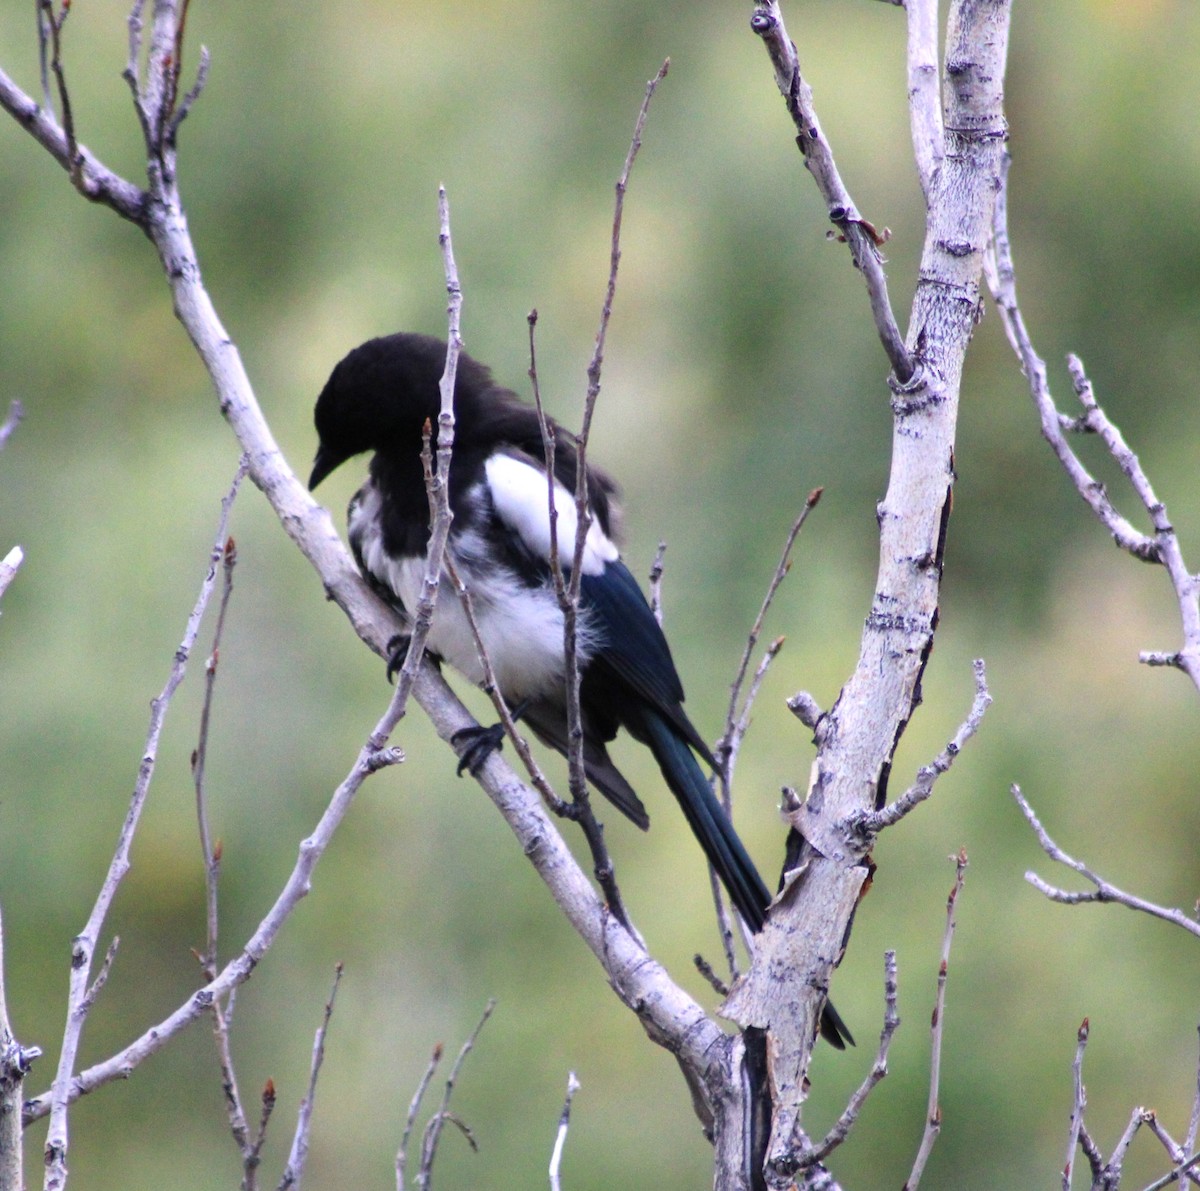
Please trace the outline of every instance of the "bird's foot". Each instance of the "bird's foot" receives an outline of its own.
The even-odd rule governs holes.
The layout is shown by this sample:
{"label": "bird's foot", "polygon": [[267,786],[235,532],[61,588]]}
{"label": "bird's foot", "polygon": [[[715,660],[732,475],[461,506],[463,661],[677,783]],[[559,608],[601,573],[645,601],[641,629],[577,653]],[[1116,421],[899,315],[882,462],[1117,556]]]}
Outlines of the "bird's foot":
{"label": "bird's foot", "polygon": [[[450,741],[456,749],[461,748],[459,763],[456,772],[461,777],[465,769],[475,778],[489,756],[502,748],[505,732],[504,724],[500,722],[485,727],[477,725],[459,730],[451,736]],[[520,719],[529,705],[530,700],[523,699],[511,707],[509,713],[514,724]]]}
{"label": "bird's foot", "polygon": [[[402,668],[406,659],[412,640],[411,634],[402,633],[396,635],[389,640],[386,647],[386,656],[387,664],[386,675],[389,683],[393,685],[396,676]],[[437,654],[426,648],[424,655],[439,669],[441,659]]]}
{"label": "bird's foot", "polygon": [[497,723],[490,726],[477,725],[459,730],[451,736],[450,741],[455,748],[461,750],[456,772],[459,777],[467,770],[472,777],[476,777],[491,754],[502,749],[504,734],[503,724]]}
{"label": "bird's foot", "polygon": [[396,676],[402,667],[407,655],[411,641],[411,634],[402,633],[394,636],[388,641],[386,648],[386,659],[387,663],[386,676],[389,684],[393,684]]}

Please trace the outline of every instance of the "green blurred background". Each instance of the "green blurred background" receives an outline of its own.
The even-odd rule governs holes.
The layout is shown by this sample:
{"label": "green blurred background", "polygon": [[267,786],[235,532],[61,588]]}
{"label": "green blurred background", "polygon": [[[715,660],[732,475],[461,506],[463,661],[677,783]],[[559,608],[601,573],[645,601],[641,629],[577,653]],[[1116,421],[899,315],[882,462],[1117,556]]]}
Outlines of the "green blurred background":
{"label": "green blurred background", "polygon": [[[778,786],[805,783],[812,748],[782,701],[802,686],[828,706],[852,667],[871,595],[890,432],[884,361],[844,247],[825,241],[826,223],[744,5],[660,3],[283,4],[196,0],[188,51],[212,50],[210,86],[184,127],[181,180],[207,284],[289,460],[305,475],[314,447],[310,407],[335,360],[363,338],[397,328],[444,328],[435,188],[449,187],[469,350],[524,390],[527,311],[538,307],[542,392],[560,418],[576,422],[606,270],[613,189],[645,82],[670,55],[632,184],[594,451],[624,484],[630,565],[645,575],[659,539],[667,541],[666,622],[700,730],[717,735],[731,675],[791,518],[812,486],[827,488],[766,629],[789,640],[763,691],[738,770],[739,826],[766,871],[779,863]],[[968,357],[939,642],[892,780],[895,794],[954,731],[971,701],[970,659],[985,657],[995,702],[977,739],[928,804],[880,842],[878,875],[833,988],[859,1049],[815,1057],[809,1127],[822,1131],[869,1065],[881,1012],[882,950],[898,949],[902,1026],[885,1080],[832,1168],[849,1188],[900,1186],[918,1145],[927,1091],[928,1028],[953,850],[971,853],[949,980],[941,1132],[925,1186],[1015,1188],[1056,1185],[1063,1162],[1076,1027],[1090,1014],[1089,1125],[1106,1152],[1138,1103],[1182,1136],[1194,1088],[1200,959],[1184,933],[1119,910],[1051,906],[1022,880],[1030,866],[1055,879],[1006,790],[1019,781],[1061,843],[1119,883],[1171,906],[1198,897],[1198,698],[1180,675],[1138,666],[1138,649],[1176,647],[1179,621],[1164,574],[1119,555],[1052,462],[994,310],[987,312]],[[171,307],[152,249],[131,226],[81,200],[46,154],[7,119],[0,122],[0,397],[24,401],[27,418],[0,458],[0,553],[19,542],[28,556],[0,617],[0,873],[11,1011],[21,1040],[47,1049],[29,1088],[41,1092],[53,1074],[73,936],[82,926],[110,856],[145,738],[148,700],[160,690],[197,589],[238,450]],[[406,1106],[436,1040],[456,1049],[491,995],[500,1001],[454,1097],[481,1150],[448,1133],[436,1173],[440,1187],[541,1187],[568,1070],[580,1075],[564,1187],[706,1187],[711,1161],[672,1059],[648,1043],[547,898],[501,821],[416,714],[397,733],[411,760],[369,782],[284,936],[238,996],[233,1047],[248,1100],[270,1075],[280,1093],[263,1182],[278,1179],[335,961],[346,965],[313,1127],[309,1187],[389,1187]],[[1010,60],[1011,216],[1023,309],[1068,408],[1064,352],[1076,350],[1167,501],[1193,565],[1200,559],[1197,380],[1200,375],[1200,8],[1171,0],[1069,0],[1017,7]],[[220,672],[208,772],[213,831],[224,840],[223,955],[250,934],[388,697],[379,660],[362,646],[249,486],[232,516],[240,561]],[[122,949],[84,1037],[83,1063],[98,1061],[174,1008],[198,982],[190,947],[203,944],[202,876],[189,775],[211,622],[169,717],[154,788],[110,924]],[[887,4],[811,1],[788,12],[827,134],[862,212],[891,231],[889,281],[903,325],[924,230],[906,126],[903,13]],[[73,1187],[230,1188],[239,1178],[207,1026],[72,1111]],[[656,820],[648,837],[610,816],[609,837],[638,927],[682,983],[713,1005],[689,958],[718,952],[699,855],[645,756],[619,751]],[[111,166],[137,179],[140,142],[123,80],[126,8],[97,0],[71,12],[65,51],[80,137]],[[38,85],[31,4],[0,9],[0,63],[32,93]],[[1131,1186],[1163,1172],[1162,1151],[1146,1137],[1126,1164]],[[321,491],[338,516],[362,471],[350,465]],[[1142,524],[1111,468],[1090,451],[1123,507]],[[30,1134],[31,1175],[44,1136]]]}

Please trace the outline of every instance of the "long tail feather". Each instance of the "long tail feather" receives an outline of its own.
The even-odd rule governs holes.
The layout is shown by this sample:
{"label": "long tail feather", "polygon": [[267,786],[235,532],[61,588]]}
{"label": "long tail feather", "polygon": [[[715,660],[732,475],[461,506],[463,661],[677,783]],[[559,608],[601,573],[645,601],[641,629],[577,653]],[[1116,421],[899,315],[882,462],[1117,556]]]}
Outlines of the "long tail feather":
{"label": "long tail feather", "polygon": [[[650,748],[697,839],[740,914],[755,933],[762,929],[771,895],[688,745],[670,722],[651,711],[645,715],[642,725]],[[853,1045],[853,1038],[835,1008],[826,1001],[820,1021],[821,1036],[836,1049],[844,1049],[847,1042]]]}

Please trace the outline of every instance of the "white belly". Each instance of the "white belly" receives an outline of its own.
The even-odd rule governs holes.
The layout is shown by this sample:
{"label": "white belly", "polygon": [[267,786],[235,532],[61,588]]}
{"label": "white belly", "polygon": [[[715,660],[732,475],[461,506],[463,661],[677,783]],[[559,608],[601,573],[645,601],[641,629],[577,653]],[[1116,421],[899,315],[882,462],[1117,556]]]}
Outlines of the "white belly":
{"label": "white belly", "polygon": [[[473,613],[499,688],[509,702],[561,693],[565,679],[563,619],[555,594],[549,585],[529,587],[506,569],[492,568],[483,573],[472,563],[480,557],[479,544],[459,539],[460,550],[451,546],[453,563],[469,593]],[[377,496],[372,485],[365,486],[351,511],[350,535],[356,539],[365,569],[396,594],[411,617],[421,598],[426,562],[425,557],[394,558],[385,553],[379,528]],[[477,643],[460,596],[445,569],[426,646],[478,685],[484,682],[485,674]],[[580,615],[579,654],[582,662],[590,655],[592,642],[585,615]]]}

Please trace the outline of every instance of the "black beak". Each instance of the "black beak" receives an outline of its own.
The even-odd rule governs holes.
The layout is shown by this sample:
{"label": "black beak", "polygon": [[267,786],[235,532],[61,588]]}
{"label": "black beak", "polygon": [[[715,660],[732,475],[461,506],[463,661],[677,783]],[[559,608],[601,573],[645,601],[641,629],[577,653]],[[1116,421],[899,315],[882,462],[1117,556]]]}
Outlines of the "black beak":
{"label": "black beak", "polygon": [[343,460],[330,451],[323,445],[318,448],[308,486],[310,491],[315,489],[321,481],[329,475]]}

